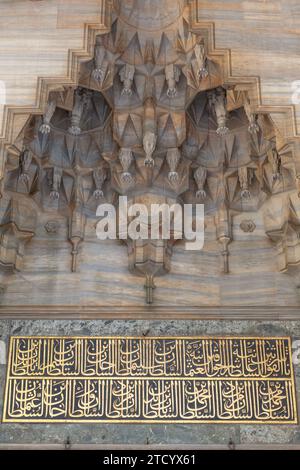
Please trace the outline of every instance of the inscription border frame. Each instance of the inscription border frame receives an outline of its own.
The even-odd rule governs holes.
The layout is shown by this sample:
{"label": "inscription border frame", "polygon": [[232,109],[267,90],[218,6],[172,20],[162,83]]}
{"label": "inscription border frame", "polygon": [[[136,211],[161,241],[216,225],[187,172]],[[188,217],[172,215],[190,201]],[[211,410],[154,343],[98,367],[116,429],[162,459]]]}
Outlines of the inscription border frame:
{"label": "inscription border frame", "polygon": [[[217,424],[222,425],[226,424],[247,425],[299,425],[298,405],[296,389],[294,365],[292,359],[293,354],[292,347],[292,340],[291,336],[262,336],[240,335],[193,335],[167,336],[163,335],[159,336],[144,336],[138,335],[134,336],[108,335],[99,336],[73,335],[51,335],[47,336],[41,335],[11,335],[9,339],[8,352],[8,358],[5,381],[2,420],[2,424],[24,424],[28,423],[33,424],[46,424],[50,423],[61,424],[129,424],[137,424],[141,425],[154,424],[161,425],[172,424],[198,424]],[[290,380],[292,385],[292,405],[294,416],[294,420],[242,420],[238,418],[233,420],[197,419],[190,420],[178,419],[174,420],[170,419],[141,419],[137,420],[131,419],[59,419],[8,419],[6,415],[8,400],[8,393],[12,355],[11,354],[13,339],[66,339],[70,340],[85,339],[115,339],[142,340],[140,339],[157,340],[182,340],[186,339],[195,340],[211,340],[215,339],[220,340],[230,339],[235,340],[286,340],[288,344],[291,377],[287,380]],[[247,381],[260,380],[259,378],[253,379],[245,377],[239,380]],[[171,379],[168,377],[160,377],[160,379]],[[277,378],[273,380],[286,380],[285,379]],[[226,378],[222,380],[231,380]],[[188,378],[181,378],[183,380]]]}

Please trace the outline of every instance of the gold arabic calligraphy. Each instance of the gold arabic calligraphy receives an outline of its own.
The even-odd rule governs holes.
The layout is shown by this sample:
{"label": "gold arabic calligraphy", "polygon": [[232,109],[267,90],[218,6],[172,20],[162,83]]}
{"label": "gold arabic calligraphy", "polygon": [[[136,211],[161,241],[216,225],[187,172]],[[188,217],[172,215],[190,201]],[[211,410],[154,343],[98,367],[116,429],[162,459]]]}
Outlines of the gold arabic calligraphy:
{"label": "gold arabic calligraphy", "polygon": [[117,421],[208,422],[274,422],[291,423],[297,420],[294,385],[289,338],[109,338],[13,337],[11,341],[4,416],[4,421]]}

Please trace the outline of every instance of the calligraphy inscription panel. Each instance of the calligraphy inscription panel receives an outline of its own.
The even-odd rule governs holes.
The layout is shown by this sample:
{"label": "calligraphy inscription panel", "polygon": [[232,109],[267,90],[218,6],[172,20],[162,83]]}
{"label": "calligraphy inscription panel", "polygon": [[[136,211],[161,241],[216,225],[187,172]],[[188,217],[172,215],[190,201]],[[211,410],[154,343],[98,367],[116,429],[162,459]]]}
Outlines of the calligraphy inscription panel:
{"label": "calligraphy inscription panel", "polygon": [[159,422],[170,423],[181,422],[196,423],[202,422],[265,423],[297,423],[296,399],[290,338],[216,337],[158,337],[154,338],[122,337],[12,337],[10,342],[3,422],[123,422],[142,423]]}

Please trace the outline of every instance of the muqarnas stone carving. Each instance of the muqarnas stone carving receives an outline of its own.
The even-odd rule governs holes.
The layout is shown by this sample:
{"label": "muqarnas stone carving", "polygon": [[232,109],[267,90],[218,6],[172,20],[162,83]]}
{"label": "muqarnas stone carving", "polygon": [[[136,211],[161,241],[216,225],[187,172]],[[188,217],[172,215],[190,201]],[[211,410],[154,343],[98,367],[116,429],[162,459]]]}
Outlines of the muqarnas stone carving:
{"label": "muqarnas stone carving", "polygon": [[[221,273],[230,273],[230,245],[233,241],[232,230],[232,214],[254,212],[264,206],[266,234],[276,246],[280,271],[300,260],[300,251],[297,227],[300,223],[300,204],[293,153],[289,144],[283,144],[269,116],[258,113],[246,83],[235,85],[224,82],[223,63],[209,51],[207,36],[191,23],[191,4],[182,0],[159,0],[145,1],[115,0],[113,4],[110,31],[97,36],[92,59],[81,63],[77,87],[64,87],[51,91],[42,116],[32,116],[10,157],[3,186],[6,197],[1,200],[1,219],[0,266],[20,269],[25,243],[35,234],[36,206],[43,212],[64,216],[68,221],[72,271],[78,270],[79,248],[85,237],[85,226],[91,214],[95,214],[98,202],[113,202],[118,209],[118,196],[123,195],[134,201],[172,204],[205,203],[205,212],[214,215],[216,238],[220,244]],[[170,271],[172,252],[177,240],[149,240],[144,243],[127,240],[130,271],[145,277],[146,299],[149,303],[153,301],[154,278]],[[241,224],[241,230],[251,232],[256,227],[247,221]],[[20,200],[25,207],[26,219],[21,217]],[[289,246],[296,243],[298,249],[288,250]],[[48,233],[56,234],[48,224]]]}

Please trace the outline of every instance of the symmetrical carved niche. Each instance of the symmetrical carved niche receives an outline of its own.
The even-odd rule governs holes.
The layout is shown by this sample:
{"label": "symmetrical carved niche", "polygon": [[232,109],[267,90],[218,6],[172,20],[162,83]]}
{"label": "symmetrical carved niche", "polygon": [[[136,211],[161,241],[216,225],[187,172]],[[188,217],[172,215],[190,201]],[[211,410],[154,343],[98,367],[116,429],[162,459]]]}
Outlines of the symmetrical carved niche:
{"label": "symmetrical carved niche", "polygon": [[[229,273],[229,246],[232,241],[232,214],[244,213],[254,212],[264,206],[266,234],[277,246],[280,271],[300,261],[300,204],[292,145],[283,142],[268,115],[258,114],[247,82],[234,85],[224,82],[223,63],[219,56],[210,54],[207,37],[191,23],[191,5],[183,0],[115,0],[113,9],[110,32],[97,35],[93,60],[82,62],[77,87],[66,87],[50,93],[43,116],[33,116],[12,149],[7,163],[2,206],[0,264],[19,269],[25,242],[34,235],[35,208],[51,214],[58,213],[69,219],[69,239],[72,244],[72,270],[76,272],[78,250],[85,237],[85,225],[88,218],[94,217],[99,202],[113,202],[118,210],[118,195],[128,196],[128,200],[145,204],[205,203],[205,213],[214,214],[223,272]],[[130,270],[144,276],[146,281],[147,302],[151,303],[155,277],[169,271],[174,240],[127,241]],[[244,231],[250,233],[256,228],[247,223]],[[20,200],[25,209],[20,211]]]}

